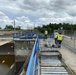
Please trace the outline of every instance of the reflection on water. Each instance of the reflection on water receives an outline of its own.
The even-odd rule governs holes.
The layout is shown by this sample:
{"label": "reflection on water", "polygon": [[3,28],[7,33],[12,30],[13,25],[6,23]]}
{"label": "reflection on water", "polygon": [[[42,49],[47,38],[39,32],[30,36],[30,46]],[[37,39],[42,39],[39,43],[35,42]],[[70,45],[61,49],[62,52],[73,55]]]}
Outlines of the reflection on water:
{"label": "reflection on water", "polygon": [[15,56],[13,55],[0,55],[0,63],[6,64],[6,65],[10,67],[14,62],[15,64]]}
{"label": "reflection on water", "polygon": [[0,55],[0,74],[2,75],[6,75],[9,70],[10,70],[11,65],[15,63],[15,56],[13,55]]}
{"label": "reflection on water", "polygon": [[2,75],[6,75],[10,68],[6,65],[2,64],[0,64],[0,74]]}

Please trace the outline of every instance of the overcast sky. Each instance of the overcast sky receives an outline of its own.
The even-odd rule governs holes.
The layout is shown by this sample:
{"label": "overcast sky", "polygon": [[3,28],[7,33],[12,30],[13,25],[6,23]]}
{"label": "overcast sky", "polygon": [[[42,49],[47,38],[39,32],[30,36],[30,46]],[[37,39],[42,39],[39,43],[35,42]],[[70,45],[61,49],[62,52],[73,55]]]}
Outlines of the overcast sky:
{"label": "overcast sky", "polygon": [[13,25],[13,21],[15,20],[15,26],[22,26],[20,27],[24,29],[29,28],[33,28],[35,26],[42,26],[43,24],[56,23],[64,23],[62,22],[69,23],[74,23],[75,25],[76,21],[76,0],[0,0],[0,27],[4,28],[5,26],[10,24]]}

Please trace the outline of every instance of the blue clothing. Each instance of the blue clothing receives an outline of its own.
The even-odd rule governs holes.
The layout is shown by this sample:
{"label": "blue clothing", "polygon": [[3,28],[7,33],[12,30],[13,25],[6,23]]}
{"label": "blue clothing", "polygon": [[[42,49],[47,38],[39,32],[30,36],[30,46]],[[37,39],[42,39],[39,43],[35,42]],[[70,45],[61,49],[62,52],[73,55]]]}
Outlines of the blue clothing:
{"label": "blue clothing", "polygon": [[58,42],[57,38],[55,38],[55,39],[55,43],[57,46]]}

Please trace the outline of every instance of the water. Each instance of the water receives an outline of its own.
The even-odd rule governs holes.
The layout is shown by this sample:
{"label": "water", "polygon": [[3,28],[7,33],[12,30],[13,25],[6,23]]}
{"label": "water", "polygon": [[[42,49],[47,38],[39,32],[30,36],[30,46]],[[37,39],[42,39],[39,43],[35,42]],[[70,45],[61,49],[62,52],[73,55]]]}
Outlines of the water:
{"label": "water", "polygon": [[0,55],[0,63],[7,65],[9,67],[11,67],[12,64],[15,63],[15,56],[13,55]]}
{"label": "water", "polygon": [[0,74],[2,75],[6,75],[10,68],[6,65],[2,64],[0,64]]}
{"label": "water", "polygon": [[7,74],[10,69],[10,68],[15,62],[14,48],[14,43],[6,43],[8,44],[3,44],[5,45],[0,46],[0,74],[3,75],[7,75]]}

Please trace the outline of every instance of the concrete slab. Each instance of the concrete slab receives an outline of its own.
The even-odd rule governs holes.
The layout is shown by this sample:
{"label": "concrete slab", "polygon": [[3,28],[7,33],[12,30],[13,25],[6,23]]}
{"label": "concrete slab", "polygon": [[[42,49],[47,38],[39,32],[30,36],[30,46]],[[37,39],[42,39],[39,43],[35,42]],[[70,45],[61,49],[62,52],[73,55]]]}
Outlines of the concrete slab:
{"label": "concrete slab", "polygon": [[75,53],[72,51],[63,46],[62,46],[59,51],[61,52],[59,53],[61,53],[64,60],[67,65],[76,73],[76,53]]}
{"label": "concrete slab", "polygon": [[[68,65],[76,74],[76,53],[75,53],[62,45],[62,46],[59,50],[60,54],[61,53],[65,63],[66,63],[67,67]],[[44,41],[45,40],[40,40],[40,48],[44,46],[45,42],[48,42],[46,41],[49,40],[47,41],[52,41],[50,42],[54,43],[54,39],[47,39],[47,40],[46,40]],[[69,41],[70,46],[72,45],[70,44],[74,45],[71,43],[70,42],[73,42],[73,40],[72,40]],[[66,40],[67,40],[67,39],[66,38]],[[69,40],[69,39],[68,38],[68,40]],[[68,43],[67,44],[68,46]]]}
{"label": "concrete slab", "polygon": [[12,40],[1,41],[0,39],[0,46],[5,44],[11,42]]}
{"label": "concrete slab", "polygon": [[18,56],[18,55],[23,56],[27,55],[28,56],[31,51],[29,50],[15,50],[15,55]]}

